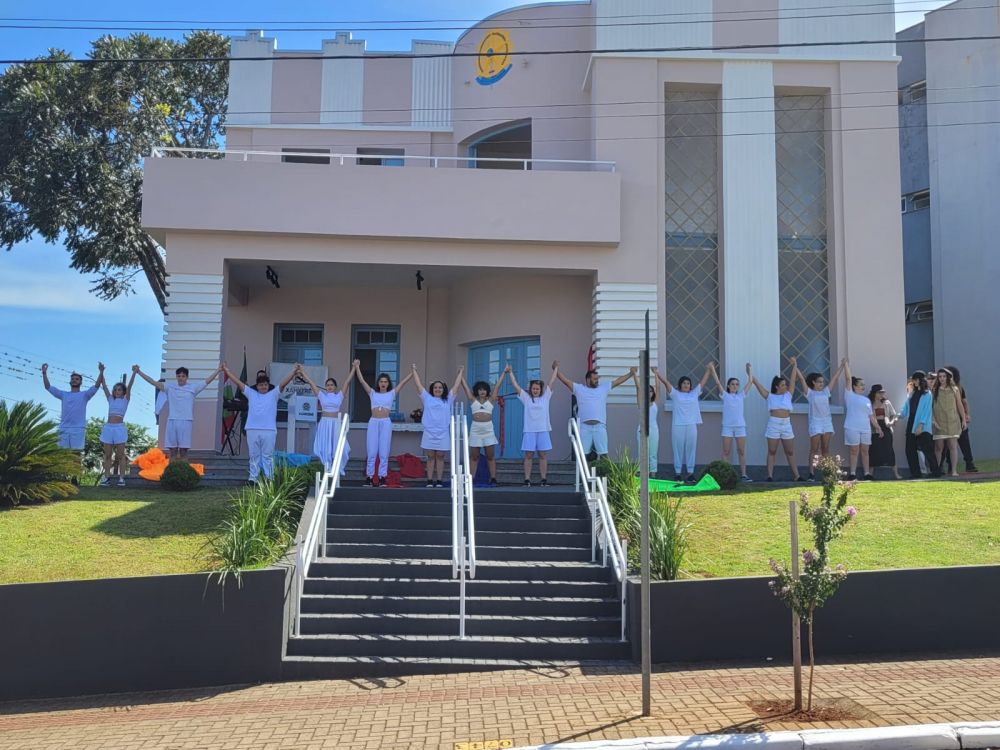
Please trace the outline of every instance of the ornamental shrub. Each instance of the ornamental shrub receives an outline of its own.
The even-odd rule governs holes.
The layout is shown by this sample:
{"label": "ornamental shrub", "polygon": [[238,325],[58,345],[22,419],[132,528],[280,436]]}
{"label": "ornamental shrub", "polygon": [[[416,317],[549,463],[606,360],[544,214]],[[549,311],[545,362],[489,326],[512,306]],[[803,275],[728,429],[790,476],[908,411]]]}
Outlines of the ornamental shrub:
{"label": "ornamental shrub", "polygon": [[650,574],[652,578],[666,581],[675,580],[678,576],[689,546],[688,532],[691,524],[687,523],[680,511],[681,499],[672,500],[666,495],[657,494],[650,498]]}
{"label": "ornamental shrub", "polygon": [[186,492],[195,489],[199,483],[200,477],[187,461],[171,460],[164,470],[160,481],[163,488],[170,491]]}
{"label": "ornamental shrub", "polygon": [[699,479],[707,475],[711,475],[719,485],[722,490],[731,490],[739,486],[740,480],[739,476],[736,470],[728,461],[720,460],[716,460],[706,466]]}
{"label": "ornamental shrub", "polygon": [[60,448],[55,423],[45,418],[45,407],[32,402],[18,402],[9,408],[6,402],[0,400],[0,505],[17,505],[23,502],[43,502],[77,493],[77,489],[69,480],[80,473],[79,459],[72,450]]}

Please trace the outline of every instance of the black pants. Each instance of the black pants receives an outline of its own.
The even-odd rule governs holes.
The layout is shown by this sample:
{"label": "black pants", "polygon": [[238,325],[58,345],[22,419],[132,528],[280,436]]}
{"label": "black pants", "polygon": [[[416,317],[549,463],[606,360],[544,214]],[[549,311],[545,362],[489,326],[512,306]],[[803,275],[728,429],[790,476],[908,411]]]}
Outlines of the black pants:
{"label": "black pants", "polygon": [[926,460],[927,466],[931,476],[940,476],[939,468],[937,463],[932,435],[928,432],[924,432],[917,436],[911,432],[906,434],[906,457],[911,478],[917,478],[921,476],[918,451],[923,452]]}
{"label": "black pants", "polygon": [[[966,468],[974,465],[974,460],[972,452],[968,429],[965,428],[958,439],[958,446],[963,458]],[[949,473],[953,471],[951,464],[950,452],[945,451],[942,458],[942,465],[947,463]]]}

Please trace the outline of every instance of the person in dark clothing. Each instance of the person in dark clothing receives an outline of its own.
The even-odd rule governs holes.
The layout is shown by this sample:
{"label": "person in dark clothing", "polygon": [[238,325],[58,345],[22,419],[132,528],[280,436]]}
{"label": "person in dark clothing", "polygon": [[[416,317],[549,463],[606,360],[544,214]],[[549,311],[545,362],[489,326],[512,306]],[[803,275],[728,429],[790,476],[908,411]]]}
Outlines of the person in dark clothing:
{"label": "person in dark clothing", "polygon": [[906,419],[906,456],[911,479],[918,479],[922,477],[918,455],[918,451],[924,454],[931,477],[940,477],[941,473],[936,458],[931,430],[933,397],[929,390],[926,375],[923,371],[916,371],[911,375],[908,387],[910,393],[900,414],[901,418]]}

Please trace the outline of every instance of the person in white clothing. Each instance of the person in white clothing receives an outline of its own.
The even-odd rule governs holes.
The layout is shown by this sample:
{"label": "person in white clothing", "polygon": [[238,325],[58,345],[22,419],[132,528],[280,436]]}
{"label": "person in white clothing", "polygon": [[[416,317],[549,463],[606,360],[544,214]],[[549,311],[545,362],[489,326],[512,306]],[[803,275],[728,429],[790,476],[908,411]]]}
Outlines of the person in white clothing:
{"label": "person in white clothing", "polygon": [[557,377],[571,392],[577,399],[577,416],[585,456],[593,447],[599,459],[608,455],[607,417],[607,401],[610,391],[632,378],[632,369],[620,376],[610,383],[601,383],[599,374],[596,369],[587,370],[583,384],[575,383],[562,374],[556,360],[552,367]]}
{"label": "person in white clothing", "polygon": [[692,387],[692,379],[688,376],[682,376],[679,380],[676,388],[660,374],[657,368],[652,368],[658,380],[664,384],[669,398],[673,401],[672,428],[671,435],[675,481],[681,481],[683,467],[687,472],[686,481],[693,481],[696,467],[697,425],[702,423],[699,400],[715,365],[708,362],[704,375],[697,386]]}
{"label": "person in white clothing", "polygon": [[845,377],[845,416],[844,423],[845,443],[849,449],[848,480],[854,480],[859,456],[864,479],[873,480],[870,468],[869,448],[872,442],[872,432],[882,436],[882,430],[875,417],[871,401],[867,395],[864,379],[853,377],[850,368],[849,361],[846,357],[843,361]]}
{"label": "person in white clothing", "polygon": [[[391,379],[387,373],[380,373],[376,379],[376,385],[374,389],[366,382],[360,370],[360,360],[354,359],[352,372],[369,396],[371,404],[371,417],[368,423],[366,444],[367,454],[365,486],[378,486],[379,480],[383,480],[387,477],[392,431],[392,424],[389,418],[397,392],[414,376],[412,372],[405,377],[396,388],[393,388]],[[378,478],[375,477],[376,467],[376,457],[378,461]]]}
{"label": "person in white clothing", "polygon": [[[825,457],[829,455],[830,445],[834,432],[830,403],[831,393],[844,370],[843,359],[828,384],[821,373],[811,372],[803,377],[801,371],[797,372],[799,380],[807,399],[809,407],[810,463],[818,457]],[[815,478],[811,469],[809,477],[810,482]]]}
{"label": "person in white clothing", "polygon": [[99,363],[99,380],[91,387],[85,390],[81,390],[83,378],[79,373],[73,372],[70,377],[70,390],[64,391],[56,388],[50,384],[47,374],[48,368],[47,363],[42,365],[41,370],[44,388],[53,396],[61,401],[61,409],[59,429],[59,447],[71,449],[78,452],[84,450],[87,403],[98,391],[99,383],[104,368],[103,364]]}
{"label": "person in white clothing", "polygon": [[202,383],[189,383],[189,370],[185,367],[178,367],[175,371],[176,383],[165,383],[154,379],[142,371],[139,365],[133,365],[132,370],[159,391],[164,391],[167,396],[168,415],[165,445],[171,459],[186,459],[191,444],[194,403],[196,396],[208,386],[222,371],[222,364]]}
{"label": "person in white clothing", "polygon": [[522,447],[524,474],[524,486],[531,486],[534,455],[538,453],[540,479],[539,486],[548,486],[547,477],[547,456],[552,447],[550,414],[549,410],[553,384],[559,375],[558,363],[553,364],[553,373],[547,386],[542,380],[530,380],[527,392],[521,388],[508,361],[505,370],[524,408]]}
{"label": "person in white clothing", "polygon": [[301,365],[296,365],[277,388],[271,388],[270,378],[265,374],[257,374],[255,387],[251,388],[241,381],[223,363],[222,368],[226,375],[247,398],[248,408],[245,426],[249,451],[249,472],[248,481],[256,484],[262,472],[267,480],[273,479],[273,456],[276,438],[276,419],[280,394],[288,384],[301,370]]}
{"label": "person in white clothing", "polygon": [[[320,417],[314,439],[313,452],[323,464],[325,471],[330,472],[333,462],[337,436],[341,418],[347,419],[347,415],[341,415],[345,392],[355,372],[353,366],[344,380],[344,385],[341,389],[333,377],[327,378],[322,390],[311,380],[304,368],[299,367],[298,374],[310,387],[313,393],[318,399],[320,407]],[[341,476],[346,475],[346,466],[349,459],[350,448],[349,443],[345,440],[340,467]]]}
{"label": "person in white clothing", "polygon": [[799,472],[794,453],[794,435],[791,423],[791,416],[793,405],[793,399],[798,372],[797,357],[790,357],[789,361],[792,365],[791,380],[779,374],[773,377],[770,392],[753,376],[751,365],[747,365],[748,375],[761,396],[768,402],[769,417],[765,434],[768,445],[767,472],[767,482],[774,482],[773,474],[778,446],[782,447],[794,480],[805,481]]}
{"label": "person in white clothing", "polygon": [[712,375],[721,394],[722,406],[722,461],[731,462],[733,442],[735,444],[742,482],[752,482],[747,473],[746,454],[745,448],[746,443],[745,398],[753,386],[751,375],[752,369],[748,362],[746,368],[748,379],[747,385],[741,389],[740,378],[732,377],[727,380],[725,388],[723,388],[713,363]]}
{"label": "person in white clothing", "polygon": [[472,421],[469,434],[470,465],[474,471],[478,463],[481,451],[484,451],[490,475],[490,486],[497,487],[495,449],[498,444],[493,422],[493,413],[500,391],[500,387],[508,373],[504,369],[492,389],[486,381],[477,381],[470,389],[465,378],[460,381],[469,403]]}
{"label": "person in white clothing", "polygon": [[[659,409],[657,399],[661,390],[654,375],[653,383],[649,386],[649,414],[648,453],[648,469],[650,477],[656,478],[658,470],[658,452],[659,444],[658,413]],[[635,383],[637,404],[641,414],[642,402],[640,384],[637,371],[632,374]],[[637,426],[637,444],[638,448],[637,457],[641,456],[642,425]]]}
{"label": "person in white clothing", "polygon": [[117,486],[126,486],[125,477],[128,472],[128,460],[126,454],[128,436],[127,427],[124,420],[130,401],[131,391],[136,375],[133,371],[128,384],[117,382],[109,392],[102,367],[99,382],[108,401],[108,416],[100,435],[103,453],[102,478],[99,483],[104,486],[110,485],[113,471],[118,475]]}
{"label": "person in white clothing", "polygon": [[443,381],[435,380],[425,390],[417,371],[416,364],[412,364],[412,378],[423,405],[422,417],[423,433],[421,440],[421,447],[427,454],[427,487],[443,487],[443,475],[446,453],[450,451],[450,419],[455,398],[455,392],[464,378],[464,366],[460,367],[454,383],[451,389]]}

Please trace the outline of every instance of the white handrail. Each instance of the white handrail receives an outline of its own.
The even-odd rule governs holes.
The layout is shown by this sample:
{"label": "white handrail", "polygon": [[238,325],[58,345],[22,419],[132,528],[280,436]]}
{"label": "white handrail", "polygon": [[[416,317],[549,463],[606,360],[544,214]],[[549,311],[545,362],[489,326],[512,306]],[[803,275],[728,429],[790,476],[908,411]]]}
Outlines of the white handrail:
{"label": "white handrail", "polygon": [[589,467],[584,450],[578,421],[570,418],[568,429],[576,465],[576,475],[575,485],[578,492],[582,483],[591,513],[592,527],[592,560],[596,559],[596,548],[599,543],[602,550],[602,565],[607,566],[610,556],[611,566],[620,589],[621,613],[621,641],[626,640],[626,596],[628,572],[627,557],[612,516],[608,500],[607,479],[597,476],[595,469]]}
{"label": "white handrail", "polygon": [[475,578],[476,568],[476,539],[474,506],[473,475],[475,468],[470,466],[469,451],[469,435],[468,424],[463,415],[461,422],[463,438],[463,463],[467,469],[464,473],[466,508],[466,526],[467,530],[469,574],[471,578]]}
{"label": "white handrail", "polygon": [[295,584],[296,609],[293,633],[298,636],[301,617],[301,600],[311,564],[318,557],[324,556],[328,505],[340,483],[341,469],[350,421],[346,415],[341,415],[337,430],[334,454],[330,468],[321,475],[317,472],[315,487],[315,500],[314,511],[304,539],[300,538],[296,555]]}
{"label": "white handrail", "polygon": [[452,562],[453,576],[459,578],[459,638],[465,638],[466,602],[466,578],[474,578],[476,567],[476,546],[472,475],[469,470],[468,445],[468,428],[463,407],[458,406],[452,415],[450,425],[452,518],[453,544]]}
{"label": "white handrail", "polygon": [[528,159],[466,156],[462,157],[432,156],[398,154],[380,154],[334,153],[310,151],[273,151],[246,149],[218,149],[163,147],[156,146],[151,151],[150,158],[163,158],[169,154],[188,154],[233,155],[242,157],[242,161],[248,161],[250,156],[288,157],[286,156],[330,159],[331,165],[335,162],[340,166],[364,159],[391,159],[405,162],[409,161],[428,162],[432,168],[437,168],[441,162],[460,164],[497,163],[506,163],[519,165],[523,171],[528,171],[532,164],[578,165],[605,168],[612,173],[616,171],[616,161],[606,161],[558,159]]}

